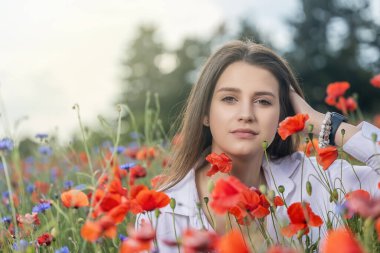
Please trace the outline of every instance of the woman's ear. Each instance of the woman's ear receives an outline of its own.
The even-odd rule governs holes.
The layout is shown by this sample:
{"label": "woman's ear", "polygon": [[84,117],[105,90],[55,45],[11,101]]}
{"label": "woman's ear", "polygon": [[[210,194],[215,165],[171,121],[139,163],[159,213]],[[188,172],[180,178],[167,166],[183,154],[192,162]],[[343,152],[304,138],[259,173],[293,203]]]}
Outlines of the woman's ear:
{"label": "woman's ear", "polygon": [[209,117],[206,115],[205,117],[204,115],[203,121],[203,125],[209,127],[210,125],[209,121]]}

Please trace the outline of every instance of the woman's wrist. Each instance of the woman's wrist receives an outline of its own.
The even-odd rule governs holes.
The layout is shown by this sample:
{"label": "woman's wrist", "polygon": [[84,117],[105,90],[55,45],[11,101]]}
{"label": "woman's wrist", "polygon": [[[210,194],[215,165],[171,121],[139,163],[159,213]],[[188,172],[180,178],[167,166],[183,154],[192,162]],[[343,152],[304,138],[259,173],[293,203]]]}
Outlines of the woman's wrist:
{"label": "woman's wrist", "polygon": [[[355,134],[359,131],[354,125],[344,122],[342,122],[339,126],[335,133],[334,140],[335,145],[338,146],[342,146]],[[315,111],[308,116],[310,116],[308,124],[312,124],[313,126],[313,135],[317,138],[319,137],[321,130],[321,126],[323,125],[323,121],[325,118],[325,114]],[[344,129],[344,137],[342,134],[342,129]]]}

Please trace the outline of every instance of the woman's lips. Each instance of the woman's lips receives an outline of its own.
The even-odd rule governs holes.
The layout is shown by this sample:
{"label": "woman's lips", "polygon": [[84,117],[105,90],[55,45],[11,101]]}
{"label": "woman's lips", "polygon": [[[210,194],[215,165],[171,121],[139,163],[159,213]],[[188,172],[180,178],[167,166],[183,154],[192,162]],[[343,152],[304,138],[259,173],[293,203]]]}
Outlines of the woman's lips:
{"label": "woman's lips", "polygon": [[258,133],[250,129],[237,129],[230,132],[236,137],[244,139],[250,139],[255,137]]}

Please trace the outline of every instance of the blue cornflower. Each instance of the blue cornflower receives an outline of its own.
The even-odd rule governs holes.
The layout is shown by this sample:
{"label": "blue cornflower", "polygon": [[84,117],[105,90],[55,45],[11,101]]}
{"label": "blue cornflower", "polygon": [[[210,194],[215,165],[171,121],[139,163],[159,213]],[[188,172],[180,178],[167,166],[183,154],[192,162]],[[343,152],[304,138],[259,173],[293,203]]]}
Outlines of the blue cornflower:
{"label": "blue cornflower", "polygon": [[3,223],[10,223],[12,219],[10,216],[4,216],[6,217],[2,217],[1,220]]}
{"label": "blue cornflower", "polygon": [[126,149],[126,147],[124,146],[118,146],[116,150],[117,154],[119,154],[123,153]]}
{"label": "blue cornflower", "polygon": [[121,165],[120,166],[121,169],[128,170],[136,165],[137,164],[130,162],[132,163],[128,163]]}
{"label": "blue cornflower", "polygon": [[13,149],[14,145],[13,140],[9,138],[4,138],[0,140],[0,151],[11,151]]}
{"label": "blue cornflower", "polygon": [[74,184],[74,182],[70,180],[66,181],[64,183],[64,189],[66,189],[67,190],[72,188]]}
{"label": "blue cornflower", "polygon": [[119,238],[122,242],[123,241],[128,238],[126,237],[128,236],[122,235],[124,234],[119,234]]}
{"label": "blue cornflower", "polygon": [[32,212],[40,213],[45,211],[46,210],[51,208],[51,204],[47,202],[43,202],[45,203],[41,203],[33,207]]}
{"label": "blue cornflower", "polygon": [[31,194],[32,193],[33,193],[36,187],[34,186],[36,185],[34,185],[30,183],[30,184],[27,185],[26,190],[27,192]]}
{"label": "blue cornflower", "polygon": [[66,246],[63,247],[59,249],[55,250],[55,253],[70,253],[69,248]]}
{"label": "blue cornflower", "polygon": [[29,165],[34,163],[35,159],[33,156],[29,156],[24,159],[25,163],[29,164]]}
{"label": "blue cornflower", "polygon": [[52,153],[52,148],[48,146],[40,146],[39,148],[39,152],[43,155],[50,156]]}
{"label": "blue cornflower", "polygon": [[9,194],[10,196],[9,191],[5,191],[2,193],[2,197],[7,199],[8,197],[9,199]]}
{"label": "blue cornflower", "polygon": [[39,139],[40,139],[41,142],[42,140],[48,138],[48,134],[43,133],[39,133],[34,136]]}
{"label": "blue cornflower", "polygon": [[13,245],[13,250],[18,251],[25,251],[27,248],[29,244],[28,241],[24,240],[25,239],[21,239],[18,243],[16,241]]}
{"label": "blue cornflower", "polygon": [[346,202],[345,202],[341,204],[337,204],[335,208],[335,210],[336,214],[341,215],[345,214],[347,210],[347,206]]}
{"label": "blue cornflower", "polygon": [[76,186],[75,189],[79,190],[83,190],[87,188],[88,187],[84,184],[80,184]]}

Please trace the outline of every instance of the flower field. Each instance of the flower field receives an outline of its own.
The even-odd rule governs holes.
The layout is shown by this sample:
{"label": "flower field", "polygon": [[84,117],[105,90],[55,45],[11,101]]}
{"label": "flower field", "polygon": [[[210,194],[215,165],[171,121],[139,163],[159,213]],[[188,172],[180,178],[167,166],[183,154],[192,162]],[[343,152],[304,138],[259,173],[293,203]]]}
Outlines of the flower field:
{"label": "flower field", "polygon": [[[108,142],[89,145],[85,129],[79,121],[82,137],[82,146],[77,148],[54,145],[47,134],[38,134],[34,137],[38,147],[30,157],[21,158],[19,145],[6,136],[0,141],[0,188],[2,195],[2,202],[0,206],[0,252],[122,252],[158,252],[155,230],[155,222],[160,216],[159,209],[169,205],[174,212],[177,201],[156,189],[157,184],[165,178],[162,171],[170,165],[169,147],[175,148],[181,140],[178,135],[170,142],[153,131],[160,131],[154,112],[144,134],[137,134],[132,126],[126,134],[121,124],[122,113],[128,112],[130,125],[134,126],[134,120],[126,106],[120,106],[118,122]],[[380,252],[380,199],[361,189],[346,191],[324,181],[324,176],[335,159],[347,158],[342,150],[335,147],[319,148],[315,136],[301,133],[307,123],[308,115],[296,115],[281,122],[278,132],[283,139],[298,133],[303,141],[299,149],[304,152],[305,159],[315,155],[319,165],[318,172],[332,202],[338,207],[332,221],[315,213],[307,202],[285,203],[283,195],[286,190],[281,184],[275,189],[251,189],[229,174],[233,164],[227,155],[211,153],[205,158],[210,164],[210,197],[204,199],[206,205],[219,215],[235,220],[239,229],[232,228],[224,235],[219,235],[212,231],[188,229],[178,234],[176,240],[164,242],[181,252],[315,252],[319,250],[325,253],[352,252]],[[346,81],[328,85],[326,103],[351,118],[361,119],[362,115],[355,98],[343,96],[350,86]],[[254,238],[241,231],[250,226],[256,226],[264,240],[260,246],[255,245]],[[327,226],[329,236],[312,241],[309,236],[309,229]],[[271,238],[265,226],[266,222],[276,223],[278,238]],[[279,222],[276,215],[277,208],[285,208],[288,215],[286,222]],[[120,143],[120,132],[131,136],[132,142]],[[135,220],[141,215],[148,217],[137,230]],[[380,75],[376,75],[370,82],[376,88],[380,88]],[[304,195],[313,195],[313,189],[307,181]],[[224,178],[213,181],[213,174],[226,173]],[[379,115],[371,122],[379,127]],[[263,149],[267,149],[267,143],[263,143]],[[348,158],[353,163],[357,162]]]}

